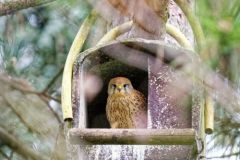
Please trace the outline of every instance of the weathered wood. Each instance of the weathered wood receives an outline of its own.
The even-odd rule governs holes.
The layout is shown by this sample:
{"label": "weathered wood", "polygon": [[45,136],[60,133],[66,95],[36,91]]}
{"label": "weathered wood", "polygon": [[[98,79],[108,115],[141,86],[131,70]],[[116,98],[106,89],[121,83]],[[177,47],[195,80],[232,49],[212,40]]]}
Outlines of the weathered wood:
{"label": "weathered wood", "polygon": [[145,145],[190,145],[194,144],[195,140],[195,130],[193,129],[84,129],[74,128],[69,131],[69,136],[71,143],[76,144],[83,144],[84,142],[94,144],[124,144]]}
{"label": "weathered wood", "polygon": [[[174,66],[183,66],[186,64],[191,62],[188,56],[193,56],[196,54],[180,48],[171,48],[159,42],[142,39],[132,39],[130,40],[124,40],[121,42],[113,42],[87,50],[81,54],[75,66],[74,73],[74,84],[79,87],[74,87],[74,95],[79,95],[81,83],[80,74],[83,70],[86,73],[90,73],[91,69],[96,68],[100,71],[100,76],[104,81],[105,85],[108,81],[105,72],[109,74],[113,73],[110,77],[118,75],[111,68],[117,69],[118,71],[123,70],[122,72],[126,74],[128,70],[111,65],[103,70],[101,69],[105,64],[109,63],[108,59],[103,56],[107,55],[115,60],[123,63],[127,66],[129,63],[133,67],[138,67],[143,71],[147,72],[147,62],[148,56],[153,58],[156,56],[156,53],[160,47],[164,50],[164,57],[168,63],[174,62]],[[118,142],[123,145],[122,149],[117,150],[111,149],[109,151],[108,147],[112,149],[112,146],[106,145],[98,145],[101,138],[94,138],[96,139],[94,143],[78,137],[74,140],[70,134],[69,136],[71,141],[79,145],[72,145],[75,146],[79,146],[79,150],[85,155],[90,156],[94,159],[95,158],[104,160],[107,157],[114,156],[114,154],[119,154],[124,157],[132,157],[129,159],[137,159],[137,156],[135,155],[133,150],[138,150],[139,145],[135,145],[138,141],[129,143],[129,142]],[[190,143],[194,145],[146,145],[144,148],[144,158],[149,159],[158,159],[159,155],[161,155],[161,159],[171,160],[172,159],[193,159],[190,157],[195,157],[196,153],[193,147],[196,144]],[[88,115],[94,118],[88,118],[89,124],[85,127],[94,128],[107,128],[107,126],[97,125],[92,125],[93,123],[100,122],[104,118],[100,119],[99,117],[95,118],[89,111],[94,109],[99,115],[104,110],[106,97],[104,97],[105,89],[103,88],[99,95],[104,96],[99,99],[94,107],[90,104],[79,105],[85,100],[79,96],[75,96],[74,102],[76,109],[78,106],[81,112],[85,106],[88,111]],[[178,62],[174,61],[176,57],[180,57],[180,55],[186,57],[183,62]],[[191,124],[191,120],[189,120],[189,127],[177,127],[180,129],[192,128]],[[82,119],[79,115],[77,124],[83,123]],[[91,132],[98,133],[104,130],[90,130]],[[145,140],[145,136],[140,136],[136,134],[133,138],[140,137]],[[140,142],[137,144],[147,144],[148,141]],[[141,59],[139,58],[142,54],[147,56]],[[168,129],[165,127],[160,127],[157,129]],[[168,141],[175,141],[172,137]],[[79,156],[79,159],[87,159],[85,158]],[[74,127],[79,128],[79,125],[74,125]],[[160,112],[156,112],[157,116],[159,116]],[[148,128],[152,127],[150,122]],[[135,62],[139,62],[140,66],[135,63]],[[170,121],[173,117],[169,116]],[[98,64],[100,59],[102,63]],[[104,144],[109,144],[109,142],[105,142]],[[121,58],[125,56],[125,60]],[[154,70],[156,74],[158,70]],[[136,85],[138,81],[134,81]],[[102,106],[102,110],[98,109]],[[180,144],[180,142],[172,142],[176,143]],[[91,145],[84,145],[89,143]],[[137,58],[142,61],[136,60]],[[134,72],[134,78],[136,76]],[[143,79],[141,77],[137,79]],[[147,89],[147,83],[145,87]],[[160,124],[163,121],[159,121]],[[174,128],[173,126],[168,128]],[[109,131],[113,131],[110,128]],[[125,154],[127,151],[129,154]],[[101,152],[101,155],[97,154]],[[164,122],[167,121],[163,119]],[[181,113],[185,111],[181,111]],[[142,132],[138,130],[138,132]],[[161,139],[165,139],[165,137]]]}
{"label": "weathered wood", "polygon": [[132,20],[134,21],[133,26],[130,31],[123,35],[120,39],[131,38],[137,38],[154,39],[158,40],[165,32],[165,23],[168,15],[166,11],[167,10],[168,0],[159,0],[157,5],[152,3],[151,1],[141,0],[133,0],[129,1],[123,0],[87,0],[101,16],[105,18],[111,25],[110,28],[112,28],[127,21]]}
{"label": "weathered wood", "polygon": [[[178,94],[181,96],[176,96],[177,94],[166,93],[172,84],[180,78],[173,70],[171,66],[159,68],[159,66],[154,59],[151,61],[136,54],[141,61],[132,57],[138,48],[142,52],[149,52],[151,56],[159,54],[161,58],[163,57],[167,66],[173,61],[176,56],[175,52],[170,52],[166,53],[165,47],[157,46],[156,50],[152,52],[145,50],[150,47],[151,43],[143,43],[137,47],[131,47],[131,45],[120,44],[114,47],[105,47],[99,48],[96,52],[92,50],[81,54],[84,56],[79,58],[78,69],[83,69],[84,72],[88,73],[88,68],[102,65],[109,57],[124,63],[126,65],[133,66],[148,72],[149,73],[155,73],[148,76],[148,82],[154,82],[158,80],[155,84],[147,89],[148,97],[148,110],[150,114],[148,127],[156,129],[138,130],[88,129],[77,129],[79,133],[74,136],[74,129],[69,131],[69,137],[72,143],[79,144],[79,151],[83,151],[91,159],[106,159],[110,158],[117,159],[144,159],[163,159],[167,160],[176,159],[195,159],[197,153],[192,154],[195,140],[195,134],[182,136],[179,132],[170,132],[176,129],[183,130],[186,128],[193,128],[192,123],[192,119],[199,121],[199,119],[192,116],[192,111],[191,104],[188,105],[187,103],[191,97],[185,96],[186,104],[182,100],[184,94]],[[109,23],[111,28],[130,20],[133,20],[134,24],[130,31],[118,38],[119,41],[128,38],[141,38],[154,40],[164,40],[165,34],[165,21],[162,15],[167,15],[165,11],[165,5],[156,5],[162,9],[158,12],[159,8],[155,8],[155,4],[152,4],[153,1],[138,0],[129,1],[121,0],[114,1],[110,0],[112,6],[105,0],[87,0],[93,2],[93,6]],[[181,25],[184,31],[186,25],[182,23],[184,18],[183,14],[176,12],[176,6],[174,2],[174,6],[170,13],[170,18],[178,19],[177,24]],[[135,155],[135,151],[139,146],[133,144],[150,144],[145,147],[141,158]],[[91,104],[79,105],[82,100],[80,97],[75,105],[80,111],[86,108],[90,109]],[[94,111],[99,114],[100,107],[104,107],[106,98],[102,98]],[[104,145],[99,146],[94,144],[128,144],[116,149],[109,149],[119,145],[110,146]],[[100,59],[91,59],[91,55],[100,55]],[[189,137],[192,145],[184,145]],[[84,123],[80,120],[85,117],[78,116],[78,120],[79,124]],[[80,89],[76,87],[75,91],[77,94]],[[163,129],[170,129],[166,134]],[[175,15],[171,16],[172,11],[175,11]],[[159,2],[168,2],[164,0],[159,0]],[[173,87],[172,90],[175,91],[178,89]],[[92,124],[93,119],[88,119]],[[97,120],[101,120],[97,114]],[[150,146],[155,143],[158,146]],[[107,54],[107,50],[112,52]],[[102,55],[101,54],[107,55],[107,58]],[[91,116],[91,111],[87,113]],[[84,145],[89,143],[94,145]],[[87,159],[80,157],[79,155],[79,159]],[[200,124],[197,122],[197,128]],[[92,127],[91,124],[86,127]],[[180,97],[177,102],[176,98]],[[97,64],[98,60],[101,64]],[[113,76],[117,76],[116,72]],[[190,34],[185,34],[189,37]],[[190,92],[185,92],[190,95]],[[155,13],[162,13],[160,15]],[[181,50],[176,52],[178,54]],[[151,9],[153,5],[153,11]],[[117,15],[116,11],[119,11]],[[145,63],[140,63],[144,61]]]}

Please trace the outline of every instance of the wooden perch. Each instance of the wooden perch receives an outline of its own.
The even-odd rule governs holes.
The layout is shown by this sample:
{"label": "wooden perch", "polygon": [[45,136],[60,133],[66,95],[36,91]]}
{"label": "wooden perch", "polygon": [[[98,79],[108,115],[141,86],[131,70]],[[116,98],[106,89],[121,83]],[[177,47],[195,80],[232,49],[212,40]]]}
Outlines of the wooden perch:
{"label": "wooden perch", "polygon": [[69,134],[70,142],[74,144],[82,144],[86,143],[97,144],[130,144],[134,145],[139,144],[144,145],[193,145],[195,142],[195,130],[193,129],[83,129],[75,128],[69,130]]}

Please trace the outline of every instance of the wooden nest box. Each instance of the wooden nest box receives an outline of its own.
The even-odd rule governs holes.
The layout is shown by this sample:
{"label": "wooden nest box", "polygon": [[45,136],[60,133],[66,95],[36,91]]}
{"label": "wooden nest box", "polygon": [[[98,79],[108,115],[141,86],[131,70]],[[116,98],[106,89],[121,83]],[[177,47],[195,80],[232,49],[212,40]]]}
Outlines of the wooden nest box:
{"label": "wooden nest box", "polygon": [[[200,137],[202,136],[202,122],[201,117],[202,113],[201,94],[198,87],[188,78],[186,81],[186,75],[181,71],[196,55],[190,51],[180,48],[174,48],[155,41],[140,39],[127,40],[114,42],[88,49],[80,54],[74,66],[73,73],[73,84],[72,93],[73,111],[74,115],[73,120],[74,127],[69,130],[69,134],[70,142],[85,151],[83,144],[94,145],[110,145],[114,144],[129,145],[137,145],[139,144],[153,147],[155,149],[150,149],[146,146],[145,159],[159,159],[155,157],[162,159],[195,159],[203,149],[203,143]],[[107,96],[107,86],[110,79],[119,76],[128,77],[131,81],[136,89],[144,93],[148,101],[148,129],[110,129],[105,112]],[[101,86],[96,95],[89,98],[86,89],[88,77],[97,77],[97,84]],[[93,89],[97,86],[92,85]]]}

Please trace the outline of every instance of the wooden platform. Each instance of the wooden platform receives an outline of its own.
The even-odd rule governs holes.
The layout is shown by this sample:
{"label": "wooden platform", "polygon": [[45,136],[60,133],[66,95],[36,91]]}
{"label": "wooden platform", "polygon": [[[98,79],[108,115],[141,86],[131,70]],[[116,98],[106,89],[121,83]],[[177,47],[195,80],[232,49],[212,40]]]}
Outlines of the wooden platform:
{"label": "wooden platform", "polygon": [[195,130],[191,128],[189,129],[84,129],[74,128],[69,130],[69,134],[70,142],[73,144],[117,144],[140,145],[194,145],[195,143],[196,135]]}

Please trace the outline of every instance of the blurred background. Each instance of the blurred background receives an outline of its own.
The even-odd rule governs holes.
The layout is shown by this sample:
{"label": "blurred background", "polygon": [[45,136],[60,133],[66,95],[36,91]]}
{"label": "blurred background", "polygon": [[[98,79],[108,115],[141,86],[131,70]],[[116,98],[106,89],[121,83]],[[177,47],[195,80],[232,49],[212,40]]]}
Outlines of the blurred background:
{"label": "blurred background", "polygon": [[[0,16],[0,129],[1,135],[6,135],[0,137],[0,159],[13,160],[17,160],[26,159],[25,154],[32,154],[40,158],[47,157],[51,157],[51,159],[65,159],[65,144],[64,144],[61,108],[60,104],[61,80],[66,57],[72,42],[82,22],[90,12],[92,8],[86,0],[70,1],[59,0],[47,4],[15,12],[14,14]],[[240,5],[240,1],[236,0],[202,0],[196,2],[196,13],[199,18],[206,37],[206,51],[210,56],[208,60],[204,63],[209,66],[217,73],[221,74],[226,84],[232,86],[240,95]],[[215,129],[213,135],[207,137],[207,155],[208,159],[240,159],[240,118],[233,117],[232,114],[227,112],[221,104],[216,103],[215,108]],[[96,39],[90,39],[84,45],[85,50],[95,43]],[[94,25],[93,33],[99,33],[98,28]],[[22,149],[11,144],[15,141]],[[104,27],[104,22],[97,22]]]}

